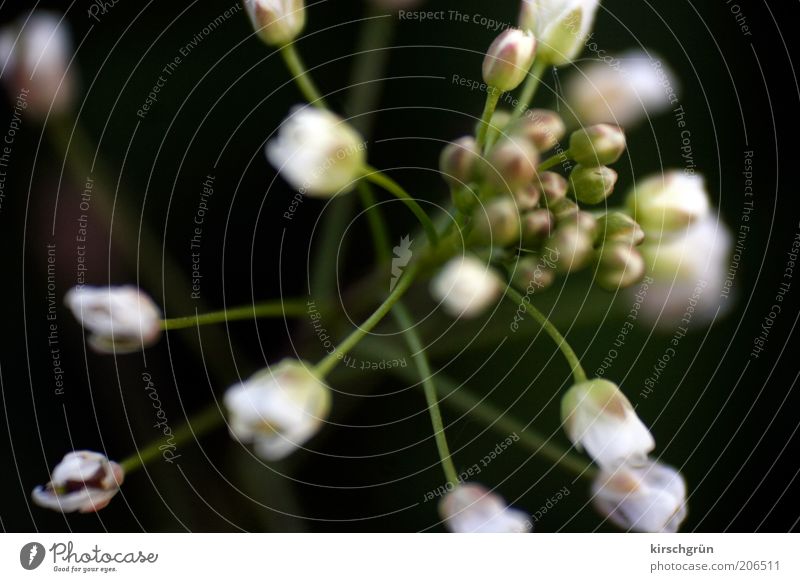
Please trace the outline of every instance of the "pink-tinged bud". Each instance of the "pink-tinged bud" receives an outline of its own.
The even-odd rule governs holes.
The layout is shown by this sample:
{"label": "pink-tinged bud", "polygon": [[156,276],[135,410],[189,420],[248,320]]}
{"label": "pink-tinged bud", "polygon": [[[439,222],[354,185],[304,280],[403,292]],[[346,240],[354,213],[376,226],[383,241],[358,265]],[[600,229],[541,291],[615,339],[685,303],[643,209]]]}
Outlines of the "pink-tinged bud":
{"label": "pink-tinged bud", "polygon": [[548,207],[556,204],[565,199],[569,189],[569,184],[566,178],[555,172],[541,172],[538,176],[534,183],[538,184],[541,190]]}
{"label": "pink-tinged bud", "polygon": [[606,290],[614,292],[620,289],[629,287],[640,281],[644,276],[646,269],[646,264],[644,258],[638,250],[627,243],[607,243],[596,251],[597,270],[595,280],[598,285]]}
{"label": "pink-tinged bud", "polygon": [[492,245],[496,247],[505,247],[519,242],[521,228],[519,210],[514,201],[506,195],[488,202],[484,207],[476,209],[473,232],[474,240],[479,244]]}
{"label": "pink-tinged bud", "polygon": [[32,499],[39,506],[64,513],[75,512],[86,513],[95,512],[105,507],[118,492],[124,478],[124,472],[121,466],[99,453],[88,451],[76,451],[66,455],[53,471],[50,482],[33,490]]}
{"label": "pink-tinged bud", "polygon": [[306,16],[305,4],[304,0],[244,0],[244,6],[258,35],[267,45],[279,47],[290,43],[298,36],[305,26]]}
{"label": "pink-tinged bud", "polygon": [[536,246],[540,244],[551,235],[555,227],[555,218],[551,212],[545,209],[538,209],[525,213],[522,217],[522,241],[525,246]]}
{"label": "pink-tinged bud", "polygon": [[502,191],[511,191],[532,183],[536,175],[539,159],[538,152],[527,141],[517,138],[505,138],[492,148],[488,156],[489,167],[484,169],[487,179]]}
{"label": "pink-tinged bud", "polygon": [[542,194],[539,188],[533,184],[528,184],[515,190],[514,195],[518,210],[521,212],[532,210],[537,208],[541,199]]}
{"label": "pink-tinged bud", "polygon": [[626,148],[626,137],[624,132],[620,127],[606,124],[599,124],[574,132],[570,137],[569,155],[579,164],[586,167],[593,167],[609,165],[619,160]]}
{"label": "pink-tinged bud", "polygon": [[481,158],[481,153],[476,141],[473,137],[467,136],[458,139],[444,148],[440,157],[440,170],[444,179],[454,188],[462,188],[473,180]]}
{"label": "pink-tinged bud", "polygon": [[500,34],[490,47],[483,63],[483,79],[489,85],[503,91],[510,91],[518,87],[526,77],[535,57],[536,42],[532,34],[518,29],[509,29]]}
{"label": "pink-tinged bud", "polygon": [[504,499],[480,485],[471,483],[458,485],[441,500],[439,507],[439,512],[448,530],[454,533],[528,533],[532,528],[532,524],[527,513],[508,507]]}
{"label": "pink-tinged bud", "polygon": [[566,126],[560,115],[553,111],[542,109],[535,109],[527,112],[524,117],[509,130],[509,134],[522,136],[530,141],[539,152],[545,152],[555,147],[566,134]]}
{"label": "pink-tinged bud", "polygon": [[430,292],[434,299],[440,302],[444,310],[453,317],[473,318],[479,316],[494,303],[498,300],[504,286],[500,278],[491,268],[472,256],[452,258],[431,281]]}

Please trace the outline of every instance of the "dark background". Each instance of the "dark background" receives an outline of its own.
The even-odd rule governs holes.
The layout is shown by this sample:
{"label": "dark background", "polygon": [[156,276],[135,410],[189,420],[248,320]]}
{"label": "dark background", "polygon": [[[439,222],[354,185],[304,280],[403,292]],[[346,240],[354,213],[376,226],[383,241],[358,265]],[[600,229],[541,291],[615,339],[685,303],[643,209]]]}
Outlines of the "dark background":
{"label": "dark background", "polygon": [[[333,387],[381,398],[337,397],[332,422],[306,451],[273,466],[260,463],[220,431],[182,448],[179,466],[157,463],[129,477],[122,493],[100,514],[62,516],[30,505],[29,492],[67,451],[76,448],[103,450],[118,460],[157,437],[140,374],[151,372],[173,428],[239,378],[292,352],[315,362],[320,350],[304,322],[237,323],[203,331],[204,359],[192,349],[193,331],[174,332],[146,353],[115,359],[86,352],[80,328],[62,306],[58,321],[66,382],[65,395],[55,396],[47,336],[46,244],[59,244],[58,299],[74,284],[73,215],[82,187],[63,166],[64,157],[42,126],[28,119],[18,137],[0,221],[2,332],[0,338],[3,426],[0,432],[0,527],[7,531],[237,531],[411,531],[440,528],[433,503],[419,503],[442,480],[422,395],[387,375],[334,373]],[[737,304],[727,318],[686,337],[653,398],[635,403],[655,434],[661,458],[683,470],[689,484],[691,513],[683,531],[787,531],[797,528],[797,351],[790,341],[798,317],[796,280],[761,358],[748,362],[752,344],[776,292],[800,215],[796,203],[797,80],[789,56],[796,42],[797,2],[739,1],[754,36],[743,37],[727,2],[606,0],[596,28],[597,43],[612,52],[643,44],[663,58],[680,75],[696,160],[728,225],[738,229],[743,199],[743,151],[755,151],[756,211],[736,283]],[[293,193],[263,159],[263,144],[299,97],[277,55],[254,38],[245,14],[240,11],[197,46],[170,79],[153,110],[141,123],[135,115],[164,65],[206,25],[234,2],[121,1],[94,25],[87,17],[88,2],[39,4],[67,10],[78,51],[75,65],[82,87],[79,119],[106,170],[96,172],[97,196],[114,194],[156,233],[181,270],[192,269],[188,242],[203,180],[211,172],[217,179],[202,243],[203,300],[215,308],[269,298],[306,295],[308,261],[319,248],[316,220],[331,208],[307,199],[290,224],[281,218]],[[484,97],[448,82],[453,73],[479,79],[481,56],[494,34],[471,24],[398,22],[378,112],[371,116],[370,163],[391,173],[417,195],[433,202],[445,202],[447,190],[434,171],[442,141],[470,132]],[[548,340],[532,339],[519,337],[495,354],[492,345],[450,358],[473,328],[455,326],[435,346],[433,363],[505,409],[523,393],[509,413],[563,443],[554,395],[569,373]],[[478,477],[531,514],[565,485],[572,491],[537,524],[539,531],[611,531],[586,504],[588,485],[514,446]],[[338,110],[345,100],[364,4],[330,0],[309,8],[308,37],[298,44],[319,85]],[[580,312],[588,281],[578,276],[569,281],[574,294],[558,298],[556,319],[591,371],[598,366],[619,328],[619,316],[598,327],[597,308],[610,300],[593,292]],[[123,257],[138,238],[119,238],[120,228],[139,229],[138,220],[109,226],[97,217],[91,224],[92,248],[89,281],[96,284],[137,282],[137,266]],[[631,165],[642,176],[681,163],[679,134],[669,113],[630,135]],[[670,338],[642,325],[615,367],[629,394],[635,394]],[[458,467],[470,467],[505,437],[444,410]],[[345,284],[368,272],[372,260],[363,219],[349,228],[338,274]],[[430,0],[431,9],[454,9],[514,22],[517,1]],[[414,231],[412,217],[390,205],[393,236]],[[425,315],[431,307],[421,284],[409,301],[416,314]],[[173,274],[170,265],[145,249],[139,261]],[[190,314],[198,306],[187,297],[171,297],[184,307],[167,315]],[[0,21],[12,21],[22,9],[3,2]],[[162,305],[172,286],[147,289]],[[541,92],[539,104],[552,100],[552,83]],[[633,172],[623,163],[621,183],[630,184]],[[509,312],[494,314],[502,328]]]}

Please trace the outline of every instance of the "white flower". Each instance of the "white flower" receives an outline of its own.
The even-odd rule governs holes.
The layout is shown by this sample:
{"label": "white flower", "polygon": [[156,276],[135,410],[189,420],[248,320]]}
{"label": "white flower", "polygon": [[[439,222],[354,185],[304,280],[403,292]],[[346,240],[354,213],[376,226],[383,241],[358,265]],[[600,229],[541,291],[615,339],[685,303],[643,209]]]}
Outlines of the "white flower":
{"label": "white flower", "polygon": [[503,91],[510,91],[518,87],[526,77],[535,57],[536,42],[534,36],[530,32],[512,28],[501,33],[493,42],[487,52],[482,69],[484,82]]}
{"label": "white flower", "polygon": [[328,415],[331,407],[330,389],[311,370],[307,363],[286,359],[277,365],[256,374],[248,380],[230,388],[224,396],[224,403],[229,412],[230,431],[233,437],[243,442],[253,443],[257,454],[267,460],[280,460],[299,448],[318,432]]}
{"label": "white flower", "polygon": [[59,14],[38,10],[19,20],[17,24],[9,26],[0,31],[0,69],[11,100],[15,101],[24,99],[26,113],[42,119],[52,109],[53,114],[65,113],[71,106],[75,97],[75,85],[73,74],[68,71],[69,63],[73,53],[71,36],[66,22]]}
{"label": "white flower", "polygon": [[582,52],[583,46],[594,24],[595,17],[601,0],[523,0],[519,20],[520,28],[532,31],[539,43],[538,55],[543,61],[556,66],[560,66],[571,62]]}
{"label": "white flower", "polygon": [[671,467],[649,460],[645,465],[638,467],[623,466],[612,473],[602,472],[596,479],[593,485],[593,502],[598,511],[621,528],[648,533],[676,533],[687,515],[686,494],[686,484],[680,473]]}
{"label": "white flower", "polygon": [[314,197],[330,197],[340,192],[352,190],[355,181],[363,171],[365,163],[365,145],[361,136],[344,121],[333,113],[306,106],[297,106],[283,123],[277,136],[267,144],[266,153],[269,160],[288,182],[303,194]]}
{"label": "white flower", "polygon": [[452,316],[470,318],[478,316],[497,300],[503,289],[503,284],[498,275],[490,268],[474,257],[469,256],[453,258],[446,264],[431,282],[430,291],[433,297],[442,304],[443,309]]}
{"label": "white flower", "polygon": [[104,455],[90,451],[78,451],[67,454],[52,472],[51,480],[45,487],[39,486],[32,493],[32,499],[39,506],[66,513],[78,511],[82,513],[94,512],[104,508],[117,493],[124,479],[124,472],[120,465],[107,459]]}
{"label": "white flower", "polygon": [[468,483],[458,485],[442,499],[439,505],[439,512],[448,530],[454,533],[527,533],[533,528],[529,515],[524,512],[508,507],[504,499],[498,495],[477,484]]}
{"label": "white flower", "polygon": [[293,41],[304,28],[306,19],[306,13],[304,0],[244,0],[244,6],[257,33],[264,42],[272,46],[282,46]]}
{"label": "white flower", "polygon": [[689,175],[679,170],[671,170],[661,174],[657,174],[637,183],[628,194],[626,202],[628,209],[647,234],[658,237],[662,231],[668,232],[683,229],[692,223],[704,219],[709,215],[711,206],[703,177],[695,174]]}
{"label": "white flower", "polygon": [[647,428],[638,417],[629,401],[616,385],[609,381],[601,379],[595,379],[574,385],[562,399],[562,420],[568,436],[577,449],[586,451],[601,468],[611,470],[622,464],[642,464],[646,459],[647,455],[655,446],[654,440]]}
{"label": "white flower", "polygon": [[71,289],[65,296],[65,302],[75,316],[90,333],[88,340],[91,347],[101,353],[113,353],[122,354],[135,352],[155,344],[161,336],[161,312],[152,299],[133,286],[109,287],[91,287],[84,286]]}
{"label": "white flower", "polygon": [[601,123],[611,123],[629,128],[644,119],[669,109],[672,104],[677,103],[679,88],[677,80],[672,71],[657,58],[642,51],[635,50],[616,57],[609,57],[602,62],[594,61],[572,74],[565,83],[565,99],[581,124],[590,125]]}

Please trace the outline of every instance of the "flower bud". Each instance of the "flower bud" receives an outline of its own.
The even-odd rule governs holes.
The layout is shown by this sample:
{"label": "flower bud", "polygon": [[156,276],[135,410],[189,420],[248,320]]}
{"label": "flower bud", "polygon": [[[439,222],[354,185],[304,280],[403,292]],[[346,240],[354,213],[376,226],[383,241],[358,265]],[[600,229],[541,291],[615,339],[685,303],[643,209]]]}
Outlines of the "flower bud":
{"label": "flower bud", "polygon": [[453,317],[473,318],[480,315],[499,298],[504,286],[500,278],[491,268],[475,258],[470,256],[452,258],[432,280],[430,288],[431,294],[435,300],[440,302],[444,310]]}
{"label": "flower bud", "polygon": [[477,208],[473,233],[476,243],[504,247],[520,242],[520,217],[518,207],[507,195],[490,201],[484,208]]}
{"label": "flower bud", "polygon": [[556,278],[556,273],[555,269],[558,257],[557,252],[553,249],[545,249],[541,255],[534,255],[526,256],[518,261],[513,276],[514,285],[518,288],[524,290],[543,291],[552,285]]}
{"label": "flower bud", "polygon": [[454,188],[460,188],[471,182],[475,174],[476,169],[481,158],[481,153],[476,141],[472,136],[466,136],[456,140],[443,149],[440,159],[440,169],[445,180]]}
{"label": "flower bud", "polygon": [[638,250],[627,243],[606,243],[596,252],[597,270],[595,281],[601,287],[609,291],[614,291],[632,286],[643,278],[646,270],[646,262]]}
{"label": "flower bud", "polygon": [[513,28],[505,31],[498,36],[489,48],[483,64],[483,79],[489,85],[503,91],[511,91],[517,88],[526,77],[535,57],[536,42],[532,33]]}
{"label": "flower bud", "polygon": [[569,187],[567,180],[559,174],[554,172],[543,172],[538,174],[536,182],[541,190],[547,204],[551,206],[566,198]]}
{"label": "flower bud", "polygon": [[551,212],[545,209],[538,209],[525,213],[522,217],[522,241],[524,246],[538,246],[551,235],[555,227],[555,217]]}
{"label": "flower bud", "polygon": [[520,28],[532,31],[540,42],[539,57],[543,61],[556,66],[560,66],[572,62],[580,53],[586,39],[593,26],[600,0],[523,0],[520,15]]}
{"label": "flower bud", "polygon": [[331,406],[331,390],[312,370],[312,366],[302,361],[286,359],[275,366],[259,372],[246,381],[229,388],[224,397],[224,403],[229,415],[229,429],[234,438],[245,443],[252,443],[257,454],[266,460],[275,461],[282,459],[301,447],[319,431],[329,414]]}
{"label": "flower bud", "polygon": [[566,126],[560,115],[553,111],[542,109],[535,109],[527,112],[523,118],[509,130],[512,135],[519,135],[530,141],[539,152],[546,152],[557,145],[566,133]]}
{"label": "flower bud", "polygon": [[131,353],[154,345],[159,339],[162,331],[160,310],[150,298],[134,286],[110,287],[102,288],[83,286],[71,289],[65,296],[65,302],[76,318],[89,333],[88,343],[96,352],[120,354]]}
{"label": "flower bud", "polygon": [[41,120],[50,112],[57,115],[67,113],[74,103],[76,92],[75,74],[68,69],[73,53],[72,39],[66,20],[59,14],[36,9],[27,17],[20,19],[16,25],[10,25],[0,31],[0,60],[3,80],[11,101],[23,103],[24,112]]}
{"label": "flower bud", "polygon": [[556,218],[558,223],[562,223],[574,218],[576,214],[580,211],[580,207],[576,202],[569,198],[564,198],[549,206]]}
{"label": "flower bud", "polygon": [[488,158],[489,166],[486,170],[488,180],[501,190],[511,191],[529,184],[534,180],[539,162],[539,156],[537,152],[530,144],[523,140],[511,138],[504,138],[490,152]]}
{"label": "flower bud", "polygon": [[609,212],[601,216],[597,219],[598,225],[598,238],[595,242],[596,244],[621,243],[637,246],[641,244],[645,238],[645,233],[639,224],[629,216],[621,212]]}
{"label": "flower bud", "polygon": [[574,222],[560,223],[553,234],[546,243],[547,246],[558,250],[558,271],[564,273],[578,271],[587,265],[592,257],[593,247],[593,234],[582,228],[579,223]]}
{"label": "flower bud", "polygon": [[458,485],[443,498],[439,505],[439,512],[448,530],[454,533],[528,533],[532,528],[532,524],[528,515],[521,511],[508,507],[504,499],[480,485],[471,483]]}
{"label": "flower bud", "polygon": [[708,216],[710,209],[709,197],[706,191],[703,177],[696,175],[688,175],[676,169],[661,175],[656,175],[636,184],[627,197],[627,205],[636,220],[647,233],[669,232],[684,229],[689,225]]}
{"label": "flower bud", "polygon": [[646,533],[676,533],[687,515],[687,494],[685,481],[679,472],[673,468],[657,462],[649,461],[638,467],[622,466],[613,472],[601,472],[596,478],[592,487],[593,502],[597,510],[615,524],[623,529]]}
{"label": "flower bud", "polygon": [[596,218],[590,213],[582,210],[576,205],[574,212],[567,214],[562,213],[559,217],[559,226],[564,225],[573,224],[577,226],[582,233],[584,233],[594,241],[597,235],[598,229],[598,223]]}
{"label": "flower bud", "polygon": [[649,431],[638,417],[629,401],[616,385],[609,381],[601,379],[594,379],[574,385],[563,398],[561,410],[563,424],[568,437],[578,450],[585,450],[602,469],[613,470],[622,464],[641,465],[646,461],[647,455],[656,445]]}
{"label": "flower bud", "polygon": [[281,125],[278,136],[269,141],[266,147],[267,158],[288,182],[302,194],[312,197],[327,198],[339,193],[352,190],[364,167],[366,146],[361,136],[344,121],[333,113],[306,106],[298,106]]}
{"label": "flower bud", "polygon": [[44,486],[37,487],[32,493],[33,502],[42,507],[65,513],[75,512],[86,513],[96,512],[105,507],[117,493],[124,479],[124,472],[120,465],[107,459],[104,455],[90,451],[77,451],[67,454],[51,473],[51,481]]}
{"label": "flower bud", "polygon": [[305,26],[306,12],[304,0],[244,0],[244,6],[258,35],[267,45],[280,47],[290,43],[298,36]]}
{"label": "flower bud", "polygon": [[579,164],[586,167],[594,167],[612,164],[619,160],[626,148],[626,140],[625,133],[620,127],[606,124],[599,124],[575,132],[571,135],[569,151],[570,156]]}
{"label": "flower bud", "polygon": [[514,193],[514,197],[517,207],[520,212],[536,209],[541,198],[541,192],[538,187],[537,187],[532,184],[528,184],[516,189]]}
{"label": "flower bud", "polygon": [[605,166],[595,167],[585,167],[581,165],[577,165],[570,174],[570,182],[571,188],[576,198],[581,202],[588,204],[599,204],[608,198],[613,192],[619,175],[612,169]]}

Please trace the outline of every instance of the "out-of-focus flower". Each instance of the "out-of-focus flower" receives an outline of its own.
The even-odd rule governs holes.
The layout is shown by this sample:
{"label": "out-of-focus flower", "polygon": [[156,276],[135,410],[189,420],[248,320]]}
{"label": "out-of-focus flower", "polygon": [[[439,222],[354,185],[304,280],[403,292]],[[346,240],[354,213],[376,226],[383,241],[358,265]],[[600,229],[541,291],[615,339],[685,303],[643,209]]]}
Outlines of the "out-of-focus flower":
{"label": "out-of-focus flower", "polygon": [[294,40],[304,28],[306,20],[305,0],[244,0],[244,6],[258,35],[266,44],[279,47],[287,44]]}
{"label": "out-of-focus flower", "polygon": [[90,451],[76,451],[67,454],[52,472],[51,480],[47,485],[36,487],[32,493],[32,500],[39,506],[65,513],[77,511],[83,513],[95,512],[105,507],[117,493],[124,479],[124,472],[121,466],[99,453]]}
{"label": "out-of-focus flower", "polygon": [[519,210],[514,200],[509,196],[502,196],[489,202],[483,207],[475,211],[473,236],[475,241],[481,244],[491,244],[498,248],[508,246],[519,242],[521,234],[521,223]]}
{"label": "out-of-focus flower", "polygon": [[443,309],[453,317],[459,317],[470,318],[479,316],[493,303],[497,300],[503,289],[503,284],[498,275],[489,267],[476,258],[470,256],[453,258],[446,264],[431,282],[430,291],[433,297],[442,304]]}
{"label": "out-of-focus flower", "polygon": [[305,106],[295,107],[282,125],[277,136],[266,145],[266,154],[269,160],[287,181],[302,194],[314,197],[329,197],[341,192],[352,190],[355,181],[362,172],[365,164],[366,145],[361,136],[343,120],[331,112]]}
{"label": "out-of-focus flower", "polygon": [[631,127],[643,119],[667,110],[677,102],[679,89],[677,80],[671,70],[659,60],[641,51],[632,51],[616,57],[610,57],[602,62],[592,62],[571,75],[565,83],[565,99],[580,122],[586,125],[609,123],[626,127]]}
{"label": "out-of-focus flower", "polygon": [[440,169],[445,180],[454,188],[461,188],[468,184],[473,179],[481,157],[481,152],[474,137],[466,136],[456,140],[444,148],[440,157]]}
{"label": "out-of-focus flower", "polygon": [[623,465],[613,472],[600,472],[593,485],[593,502],[598,511],[619,527],[645,533],[676,533],[687,515],[686,484],[680,473],[671,467],[657,462],[649,461],[643,465],[636,467]]}
{"label": "out-of-focus flower", "polygon": [[633,217],[642,227],[648,235],[658,237],[662,231],[666,233],[683,229],[694,222],[701,220],[709,215],[711,205],[703,177],[695,174],[690,175],[678,170],[671,170],[662,174],[658,174],[636,183],[627,196],[626,204]]}
{"label": "out-of-focus flower", "polygon": [[533,528],[529,515],[521,511],[508,507],[503,498],[478,484],[467,483],[458,485],[442,499],[439,505],[439,512],[448,530],[454,533],[527,533]]}
{"label": "out-of-focus flower", "polygon": [[38,10],[0,31],[0,70],[11,100],[25,103],[24,108],[27,113],[38,118],[44,118],[50,110],[56,115],[68,112],[74,102],[76,90],[74,74],[67,69],[73,53],[72,39],[67,24],[59,14]]}
{"label": "out-of-focus flower", "polygon": [[286,359],[275,366],[259,372],[246,381],[231,387],[224,396],[224,403],[229,413],[229,426],[232,436],[240,441],[253,444],[257,454],[267,460],[273,461],[282,459],[298,449],[319,431],[329,414],[331,406],[331,393],[327,385],[315,374],[307,363]]}
{"label": "out-of-focus flower", "polygon": [[508,29],[497,37],[488,50],[483,65],[483,79],[489,85],[503,91],[511,91],[518,87],[526,77],[535,57],[536,49],[536,40],[532,34],[518,29]]}
{"label": "out-of-focus flower", "polygon": [[90,332],[88,343],[96,352],[122,354],[135,352],[155,344],[161,336],[161,312],[152,299],[133,286],[109,287],[90,287],[85,286],[72,288],[65,296],[65,302],[83,327]]}
{"label": "out-of-focus flower", "polygon": [[655,443],[649,431],[636,414],[630,402],[615,384],[603,379],[595,379],[573,385],[562,400],[562,419],[566,433],[577,449],[586,451],[600,467],[606,470],[612,470],[623,464],[635,465],[645,463],[648,453],[654,448]]}
{"label": "out-of-focus flower", "polygon": [[595,16],[600,5],[600,0],[523,0],[519,20],[520,29],[532,31],[540,44],[537,57],[550,64],[560,66],[572,62],[582,51],[585,42],[594,25]]}

